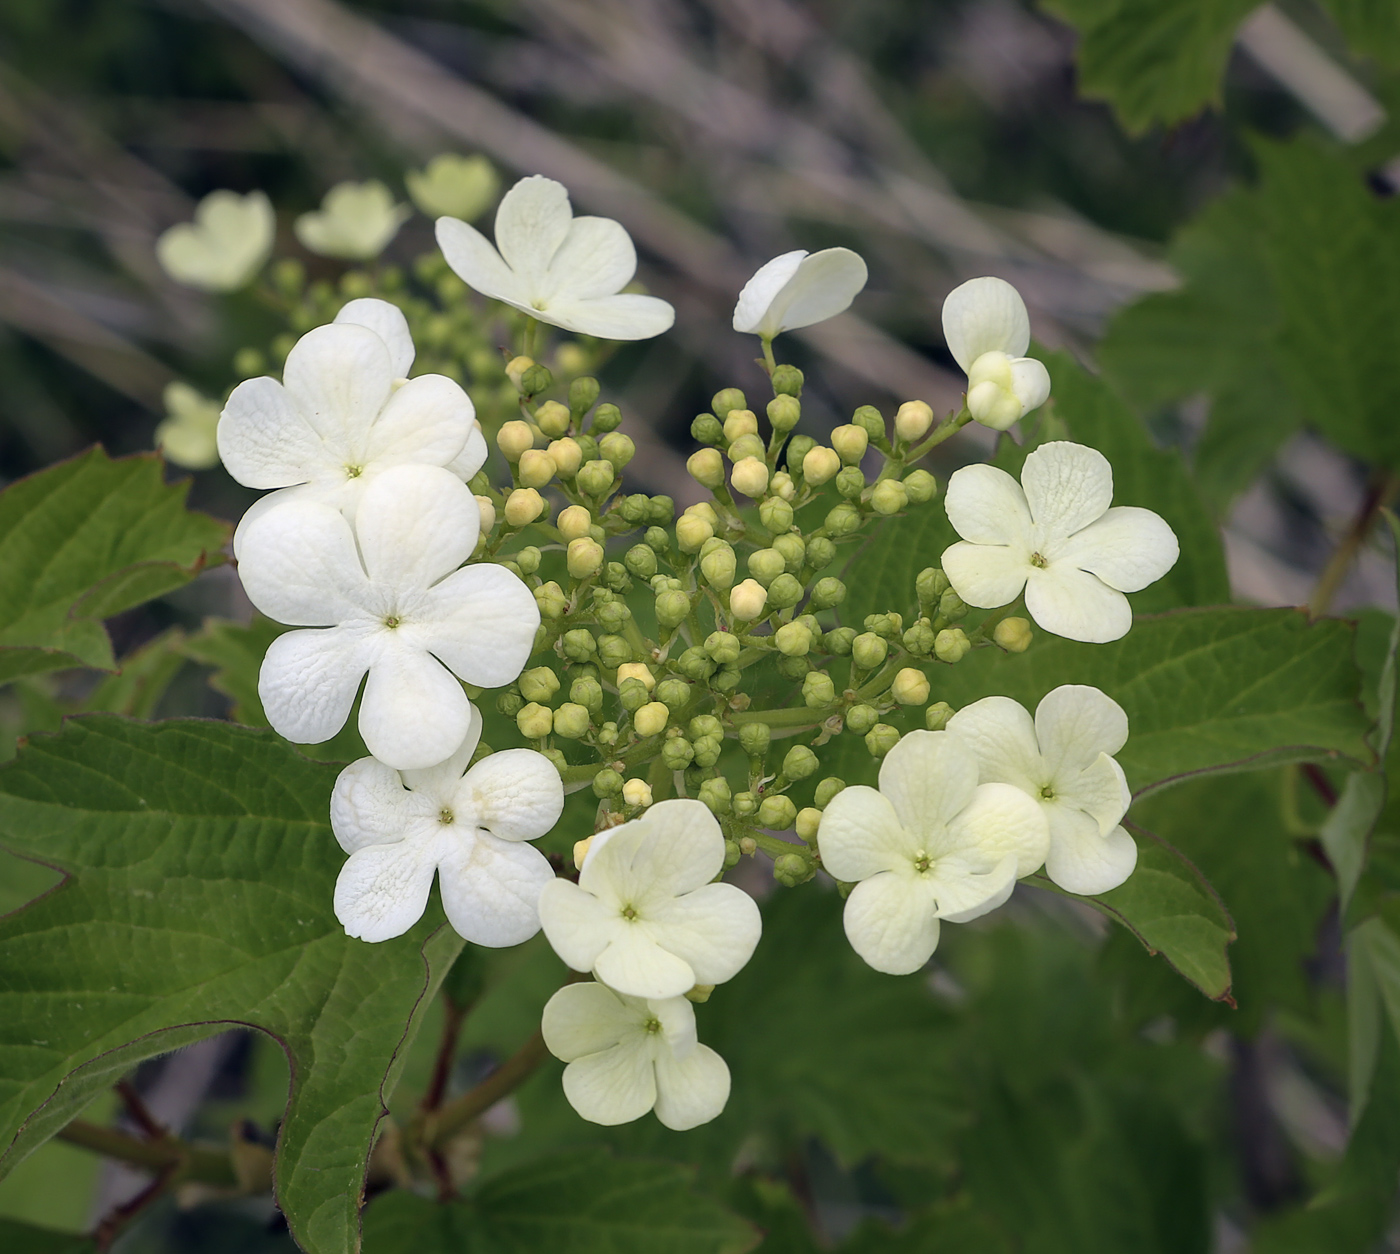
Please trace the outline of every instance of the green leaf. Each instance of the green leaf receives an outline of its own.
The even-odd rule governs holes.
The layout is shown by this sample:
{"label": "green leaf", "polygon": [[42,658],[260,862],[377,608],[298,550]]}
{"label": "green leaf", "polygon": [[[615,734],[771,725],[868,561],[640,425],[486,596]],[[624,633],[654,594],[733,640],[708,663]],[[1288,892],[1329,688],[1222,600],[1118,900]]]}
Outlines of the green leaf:
{"label": "green leaf", "polygon": [[327,805],[336,770],[300,757],[269,733],[190,719],[146,726],[98,714],[69,721],[59,735],[37,738],[0,771],[0,844],[68,875],[62,886],[0,923],[0,1171],[5,1171],[64,1125],[91,1096],[138,1062],[242,1022],[276,1036],[290,1057],[294,1080],[277,1154],[277,1194],[294,1236],[311,1254],[341,1254],[354,1248],[366,1158],[406,1043],[416,1029],[420,1010],[462,945],[435,911],[403,938],[373,946],[347,938],[332,913],[332,891],[343,857],[328,827]]}
{"label": "green leaf", "polygon": [[691,1172],[675,1163],[620,1160],[597,1150],[554,1155],[502,1173],[483,1182],[466,1202],[440,1204],[404,1191],[384,1193],[366,1209],[364,1231],[364,1254],[454,1254],[477,1249],[497,1254],[689,1254],[741,1254],[757,1245],[758,1233],[735,1215],[691,1190]]}
{"label": "green leaf", "polygon": [[6,1254],[97,1254],[97,1246],[91,1238],[38,1227],[26,1223],[0,1218],[0,1250],[4,1250]]}
{"label": "green leaf", "polygon": [[183,649],[185,638],[181,629],[171,628],[121,659],[118,672],[103,679],[82,705],[85,711],[114,713],[142,719],[150,718],[181,667],[185,664]]}
{"label": "green leaf", "polygon": [[1320,829],[1319,837],[1337,876],[1341,907],[1344,912],[1357,888],[1365,863],[1368,838],[1383,810],[1386,799],[1386,780],[1380,771],[1352,773],[1348,775],[1339,799]]}
{"label": "green leaf", "polygon": [[228,537],[228,525],[184,507],[189,483],[164,484],[161,460],[154,453],[112,460],[99,447],[10,485],[0,496],[0,680],[78,665],[115,670],[110,641],[100,620],[184,585],[211,562],[222,560],[218,552]]}

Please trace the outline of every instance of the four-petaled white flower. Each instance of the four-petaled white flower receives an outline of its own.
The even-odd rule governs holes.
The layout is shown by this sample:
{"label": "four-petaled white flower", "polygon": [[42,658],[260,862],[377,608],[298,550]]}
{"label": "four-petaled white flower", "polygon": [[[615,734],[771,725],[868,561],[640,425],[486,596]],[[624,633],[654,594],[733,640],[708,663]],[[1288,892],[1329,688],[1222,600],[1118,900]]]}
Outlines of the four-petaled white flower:
{"label": "four-petaled white flower", "polygon": [[445,466],[465,480],[475,474],[488,456],[470,397],[455,381],[435,373],[407,380],[415,350],[403,312],[389,302],[365,297],[346,304],[332,324],[314,329],[300,338],[287,356],[281,383],[265,376],[241,382],[230,396],[218,426],[218,451],[229,473],[244,486],[275,490],[244,514],[235,537],[235,552],[241,554],[244,533],[261,513],[294,499],[313,499],[341,508],[352,520],[358,500],[376,476],[389,467],[408,464]]}
{"label": "four-petaled white flower", "polygon": [[1051,880],[1067,891],[1088,896],[1107,891],[1125,882],[1136,866],[1137,848],[1132,837],[1119,823],[1132,798],[1123,772],[1111,755],[1120,750],[1128,738],[1128,719],[1119,705],[1095,687],[1065,684],[1048,693],[1037,706],[1034,718],[1018,703],[1005,696],[989,696],[962,709],[948,722],[947,729],[965,740],[978,759],[981,779],[1013,785],[1025,791],[1041,808],[1048,822],[1050,843],[1044,867]]}
{"label": "four-petaled white flower", "polygon": [[457,677],[481,687],[499,687],[516,679],[529,655],[540,619],[535,599],[524,582],[500,565],[482,563],[458,570],[479,538],[480,510],[469,487],[443,467],[412,465],[387,469],[363,492],[352,527],[340,510],[322,501],[295,499],[262,513],[245,528],[238,571],[251,602],[269,617],[292,626],[323,628],[288,632],[274,640],[262,664],[258,688],[269,722],[283,737],[298,743],[323,742],[342,728],[367,672],[358,726],[371,754],[399,770],[429,767],[445,761],[467,737],[472,709]]}
{"label": "four-petaled white flower", "polygon": [[1029,317],[1022,298],[1012,285],[992,276],[969,280],[950,292],[942,308],[942,324],[949,351],[968,376],[967,409],[976,422],[1003,431],[1047,400],[1052,383],[1043,363],[1024,356],[1030,341]]}
{"label": "four-petaled white flower", "polygon": [[1097,450],[1067,442],[1050,442],[1039,447],[1025,459],[1020,485],[1002,470],[982,464],[961,468],[950,477],[945,502],[948,518],[962,539],[943,552],[942,566],[953,588],[967,605],[993,609],[1013,602],[1024,587],[1026,608],[1042,629],[1074,640],[1102,643],[1122,638],[1131,626],[1132,612],[1124,593],[1139,591],[1169,572],[1180,553],[1175,534],[1160,516],[1141,507],[1110,507],[1113,494],[1112,466]]}
{"label": "four-petaled white flower", "polygon": [[221,408],[218,402],[205,397],[189,385],[179,381],[171,381],[162,394],[167,417],[158,425],[155,434],[155,443],[169,461],[187,468],[197,470],[211,468],[219,463],[216,434]]}
{"label": "four-petaled white flower", "polygon": [[612,340],[637,340],[653,337],[669,329],[674,320],[674,309],[660,298],[620,292],[636,271],[636,251],[626,230],[615,220],[590,216],[574,217],[566,188],[538,174],[522,179],[503,196],[495,218],[495,247],[476,228],[451,216],[437,219],[436,239],[451,269],[473,289],[559,328]]}
{"label": "four-petaled white flower", "polygon": [[294,222],[294,231],[299,241],[309,250],[320,255],[353,260],[367,260],[378,256],[393,238],[410,213],[408,207],[396,203],[388,187],[377,179],[362,183],[344,182],[333,187],[326,193],[320,209],[302,214]]}
{"label": "four-petaled white flower", "polygon": [[445,152],[431,159],[422,171],[407,171],[404,181],[416,206],[429,217],[450,216],[470,221],[478,217],[499,194],[500,178],[492,163],[482,155],[466,157]]}
{"label": "four-petaled white flower", "polygon": [[879,790],[855,785],[840,792],[822,814],[817,839],[824,869],[840,880],[857,882],[846,901],[843,926],[854,949],[874,969],[894,975],[919,971],[937,947],[941,919],[963,923],[995,909],[1009,897],[1017,879],[1041,867],[1048,844],[1047,823],[1038,806],[1020,789],[1004,783],[980,783],[974,751],[950,732],[915,731],[905,736],[886,756],[879,773]]}
{"label": "four-petaled white flower", "polygon": [[657,803],[639,818],[594,836],[576,884],[560,878],[545,887],[539,907],[544,932],[557,953],[573,970],[588,971],[619,992],[635,997],[657,999],[680,996],[697,984],[719,984],[733,977],[751,957],[762,928],[754,900],[736,886],[712,882],[724,866],[724,841],[720,826],[707,807],[697,800],[678,799]]}
{"label": "four-petaled white flower", "polygon": [[848,249],[836,247],[809,254],[805,249],[788,252],[769,261],[752,276],[741,292],[732,317],[735,331],[756,334],[769,341],[781,332],[818,323],[845,311],[865,285],[869,274],[862,257]]}
{"label": "four-petaled white flower", "polygon": [[569,1102],[584,1119],[607,1126],[633,1121],[653,1109],[661,1123],[680,1132],[713,1120],[723,1109],[731,1089],[728,1066],[716,1052],[697,1041],[693,1005],[684,997],[648,1000],[620,994],[600,982],[569,985],[556,992],[544,1008],[541,1029],[547,1048],[566,1064],[562,1087]]}
{"label": "four-petaled white flower", "polygon": [[334,898],[335,914],[350,936],[377,943],[403,934],[423,915],[435,871],[446,916],[459,935],[476,944],[498,948],[523,943],[539,930],[537,898],[554,873],[543,854],[526,842],[545,835],[559,819],[564,799],[561,777],[551,761],[529,749],[512,749],[490,754],[468,770],[481,730],[480,714],[473,708],[468,736],[449,759],[436,767],[399,773],[374,757],[356,760],[339,775],[331,799],[331,822],[336,839],[350,856],[337,879]]}
{"label": "four-petaled white flower", "polygon": [[275,232],[275,215],[268,197],[259,190],[243,196],[229,190],[218,190],[204,197],[197,206],[193,223],[181,223],[166,230],[156,242],[156,256],[163,269],[179,283],[211,292],[234,291],[252,280],[272,251]]}

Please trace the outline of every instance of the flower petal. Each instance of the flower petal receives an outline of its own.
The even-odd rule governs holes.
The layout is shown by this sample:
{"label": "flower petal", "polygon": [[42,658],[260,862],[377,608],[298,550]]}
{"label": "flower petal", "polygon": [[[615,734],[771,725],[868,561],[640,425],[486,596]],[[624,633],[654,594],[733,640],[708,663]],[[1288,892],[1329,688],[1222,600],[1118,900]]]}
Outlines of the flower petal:
{"label": "flower petal", "polygon": [[458,805],[463,811],[470,810],[477,826],[506,841],[534,840],[552,829],[562,813],[564,798],[562,779],[556,767],[542,754],[526,749],[511,749],[490,754],[465,774],[457,791]]}
{"label": "flower petal", "polygon": [[684,1058],[698,1045],[694,1006],[685,996],[646,1002],[646,1011],[655,1017],[661,1026],[661,1035],[677,1058]]}
{"label": "flower petal", "polygon": [[968,923],[997,909],[1009,899],[1016,885],[1016,856],[1009,853],[993,866],[989,866],[979,855],[971,860],[955,855],[941,862],[932,881],[938,914],[948,922]]}
{"label": "flower petal", "polygon": [[1121,770],[1111,757],[1101,754],[1096,763],[1086,770],[1074,773],[1056,788],[1054,798],[1042,804],[1048,820],[1052,845],[1061,817],[1066,814],[1073,816],[1086,815],[1094,821],[1099,835],[1106,836],[1119,822],[1126,810],[1130,798],[1126,794]]}
{"label": "flower petal", "polygon": [[655,1081],[656,1087],[655,1114],[663,1125],[677,1131],[685,1131],[711,1121],[722,1112],[730,1093],[731,1079],[727,1064],[714,1050],[704,1045],[699,1045],[682,1058],[667,1050],[659,1050],[655,1062]]}
{"label": "flower petal", "polygon": [[1033,358],[1021,357],[1010,361],[1012,391],[1020,402],[1023,415],[1043,405],[1050,395],[1051,381],[1048,371],[1042,362]]}
{"label": "flower petal", "polygon": [[408,381],[394,393],[368,433],[365,448],[366,459],[381,468],[404,463],[416,463],[431,466],[449,466],[462,452],[476,428],[474,407],[466,392],[447,376],[428,374]]}
{"label": "flower petal", "polygon": [[358,558],[351,528],[337,508],[305,497],[294,497],[264,511],[244,529],[240,543],[239,575],[246,593],[255,606],[273,620],[297,626],[324,626],[360,615],[369,593],[368,581]]}
{"label": "flower petal", "polygon": [[1178,540],[1169,525],[1154,512],[1136,507],[1113,507],[1097,520],[1073,535],[1054,552],[1054,560],[1075,566],[1095,575],[1110,587],[1122,592],[1137,592],[1163,577],[1175,564],[1179,555]]}
{"label": "flower petal", "polygon": [[1110,506],[1113,492],[1112,468],[1107,459],[1098,450],[1066,441],[1053,441],[1040,446],[1027,456],[1021,474],[1021,483],[1031,514],[1047,548],[1046,558],[1058,557],[1063,540],[1102,517]]}
{"label": "flower petal", "polygon": [[316,328],[301,337],[289,352],[283,370],[284,386],[292,401],[335,456],[351,460],[360,454],[367,431],[389,398],[394,378],[389,348],[376,333],[360,325],[332,324]]}
{"label": "flower petal", "polygon": [[483,466],[488,456],[489,450],[479,424],[474,421],[466,442],[462,450],[447,466],[450,471],[465,481],[471,479]]}
{"label": "flower petal", "polygon": [[1105,643],[1125,636],[1133,623],[1131,607],[1123,594],[1107,586],[1095,576],[1063,563],[1053,563],[1044,569],[1032,569],[1027,580],[1025,602],[1027,610],[1036,623],[1045,630],[1069,639],[1094,643]]}
{"label": "flower petal", "polygon": [[648,910],[644,916],[652,935],[658,944],[687,963],[693,973],[695,983],[716,985],[733,978],[751,958],[761,934],[761,917],[756,901],[740,888],[726,883],[711,883],[678,897],[669,898],[660,908]]}
{"label": "flower petal", "polygon": [[638,844],[628,862],[628,874],[649,893],[672,897],[691,892],[712,881],[722,871],[725,851],[722,829],[713,814],[702,802],[692,799],[673,799],[654,804],[637,822],[648,836]]}
{"label": "flower petal", "polygon": [[822,812],[817,838],[823,867],[838,880],[849,882],[864,880],[898,866],[907,866],[918,851],[917,840],[903,828],[892,803],[875,789],[858,785],[843,789]]}
{"label": "flower petal", "polygon": [[548,301],[552,296],[566,296],[576,300],[589,300],[618,293],[634,276],[637,264],[635,248],[627,231],[615,220],[600,217],[574,217],[563,240],[549,263],[544,290],[538,293]]}
{"label": "flower petal", "polygon": [[403,840],[392,844],[367,846],[352,853],[337,878],[333,900],[335,914],[349,936],[371,942],[381,942],[403,934],[415,924],[424,912],[436,867],[433,842]]}
{"label": "flower petal", "polygon": [[904,830],[922,837],[946,824],[971,801],[978,782],[978,763],[972,750],[958,738],[943,731],[936,732],[917,730],[905,735],[886,756],[879,770],[879,790],[891,803]]}
{"label": "flower petal", "polygon": [[561,988],[550,997],[542,1012],[541,1032],[551,1053],[566,1063],[608,1049],[631,1034],[639,1032],[642,1017],[635,1002],[630,1005],[604,985],[595,982],[571,984]]}
{"label": "flower petal", "polygon": [[1005,696],[990,696],[977,701],[956,712],[947,724],[947,730],[965,741],[977,758],[980,783],[998,782],[1010,784],[1034,795],[1047,781],[1048,769],[1043,760],[1037,740],[1037,731],[1030,714],[1017,702]]}
{"label": "flower petal", "polygon": [[563,293],[550,299],[543,309],[518,306],[542,321],[564,329],[605,339],[630,341],[652,338],[668,330],[674,323],[674,308],[666,301],[648,295],[626,293],[582,300]]}
{"label": "flower petal", "polygon": [[366,757],[353,762],[339,774],[331,796],[330,816],[333,833],[347,854],[370,845],[394,843],[403,837],[405,824],[412,819],[411,795],[405,788],[399,773],[373,757]]}
{"label": "flower petal", "polygon": [[1087,896],[1103,893],[1124,883],[1132,875],[1137,859],[1137,846],[1131,835],[1120,825],[1101,836],[1098,825],[1090,816],[1082,813],[1055,824],[1050,849],[1046,859],[1045,869],[1051,880],[1066,891]]}
{"label": "flower petal", "polygon": [[530,655],[540,620],[539,609],[530,591],[520,578],[496,564],[482,563],[457,570],[430,589],[419,614],[426,620],[415,631],[415,639],[467,683],[489,688],[501,687],[516,680]]}
{"label": "flower petal", "polygon": [[945,497],[945,508],[950,522],[962,539],[980,545],[1010,545],[1022,548],[1029,554],[1033,524],[1024,491],[1009,474],[992,466],[978,464],[960,468],[950,477]]}
{"label": "flower petal", "polygon": [[415,350],[407,320],[402,310],[391,302],[375,298],[360,298],[348,302],[335,317],[334,324],[362,326],[376,333],[384,342],[389,351],[393,378],[407,378],[415,357]]}
{"label": "flower petal", "polygon": [[315,744],[330,739],[344,726],[371,658],[363,634],[345,626],[321,630],[292,631],[279,636],[268,649],[260,669],[258,690],[265,714],[274,731],[296,744]]}
{"label": "flower petal", "polygon": [[536,175],[521,179],[503,196],[497,211],[494,227],[496,246],[505,262],[522,281],[529,297],[543,296],[542,282],[553,258],[565,240],[574,219],[567,191],[563,185],[543,176]]}
{"label": "flower petal", "polygon": [[661,945],[645,923],[626,923],[614,931],[611,941],[594,962],[593,970],[597,978],[622,993],[637,997],[659,999],[684,995],[698,982],[694,970],[686,961]]}
{"label": "flower petal", "polygon": [[546,857],[531,845],[498,839],[483,831],[473,839],[463,839],[455,831],[446,843],[439,864],[439,884],[446,916],[457,933],[474,944],[496,948],[521,944],[540,930],[538,903],[541,890],[556,877]]}
{"label": "flower petal", "polygon": [[219,455],[230,475],[244,486],[261,489],[279,488],[302,483],[336,465],[316,431],[310,426],[280,383],[266,376],[243,381],[233,391],[223,409],[215,434]]}
{"label": "flower petal", "polygon": [[1029,320],[1024,301],[1012,285],[994,276],[969,279],[949,293],[942,306],[942,324],[949,351],[966,374],[979,356],[990,351],[1000,351],[1011,357],[1021,357],[1029,346],[1030,336]]}
{"label": "flower petal", "polygon": [[475,546],[480,528],[480,509],[468,487],[443,466],[399,465],[383,471],[366,487],[356,510],[355,529],[364,565],[371,579],[397,589],[424,589],[462,564]]}
{"label": "flower petal", "polygon": [[867,265],[859,255],[846,248],[831,248],[803,257],[791,277],[772,297],[756,328],[759,334],[769,336],[826,320],[846,310],[868,281]]}
{"label": "flower petal", "polygon": [[844,928],[848,939],[858,955],[876,970],[893,975],[910,974],[922,968],[931,956],[938,943],[940,926],[928,884],[915,876],[886,871],[864,880],[854,888],[847,899],[843,915]]}
{"label": "flower petal", "polygon": [[562,1083],[566,1098],[581,1117],[596,1124],[612,1126],[632,1121],[647,1113],[656,1103],[655,1072],[645,1038],[630,1037],[607,1050],[580,1058],[565,1067]]}
{"label": "flower petal", "polygon": [[481,736],[482,722],[480,713],[476,706],[469,703],[470,719],[468,730],[461,744],[450,757],[432,767],[399,772],[404,785],[430,799],[435,808],[453,805],[463,777],[468,768]]}
{"label": "flower petal", "polygon": [[1031,874],[1044,863],[1049,844],[1048,821],[1040,805],[1024,791],[1010,784],[989,783],[979,785],[969,805],[948,824],[946,852],[955,855],[980,871],[991,871],[1008,855],[1015,860],[1014,873],[1017,878]]}
{"label": "flower petal", "polygon": [[538,905],[542,927],[551,946],[565,964],[577,971],[591,971],[598,957],[611,942],[615,934],[624,926],[615,909],[610,909],[594,896],[568,880],[556,879],[543,887]]}
{"label": "flower petal", "polygon": [[733,328],[738,332],[772,335],[777,333],[777,321],[769,330],[767,316],[771,305],[778,294],[794,276],[802,262],[808,255],[807,250],[794,250],[774,258],[762,266],[746,283],[740,294],[733,313]]}
{"label": "flower petal", "polygon": [[475,228],[455,218],[442,217],[437,219],[435,230],[436,240],[450,268],[472,289],[487,297],[528,308],[528,295],[519,277],[510,269],[494,246]]}
{"label": "flower petal", "polygon": [[960,541],[950,546],[942,555],[941,565],[953,589],[966,604],[981,608],[997,608],[1011,603],[1020,595],[1029,575],[1036,569],[1029,561],[1029,555],[1022,547],[982,544]]}
{"label": "flower petal", "polygon": [[433,766],[448,759],[467,735],[471,722],[471,706],[460,684],[440,662],[421,651],[397,642],[382,647],[370,667],[359,715],[359,730],[370,753],[395,769],[408,770]]}
{"label": "flower petal", "polygon": [[1054,775],[1084,770],[1091,766],[1101,754],[1114,755],[1124,746],[1129,734],[1128,718],[1122,707],[1095,686],[1067,684],[1050,691],[1040,702],[1035,712],[1035,735],[1047,764]]}

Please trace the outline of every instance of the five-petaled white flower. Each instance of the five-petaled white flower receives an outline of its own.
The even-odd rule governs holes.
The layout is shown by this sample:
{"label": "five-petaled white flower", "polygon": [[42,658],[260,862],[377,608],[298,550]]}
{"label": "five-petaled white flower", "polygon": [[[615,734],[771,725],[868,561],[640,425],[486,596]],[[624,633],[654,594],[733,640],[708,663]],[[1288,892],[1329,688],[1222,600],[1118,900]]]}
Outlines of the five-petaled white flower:
{"label": "five-petaled white flower", "polygon": [[1169,572],[1180,553],[1175,534],[1160,516],[1141,507],[1109,507],[1113,494],[1112,468],[1105,457],[1091,448],[1063,441],[1044,444],[1026,457],[1019,486],[1005,471],[983,464],[961,468],[950,477],[945,502],[948,518],[962,539],[943,552],[942,566],[953,588],[967,605],[991,609],[1011,603],[1024,589],[1027,611],[1044,630],[1072,639],[1100,644],[1123,637],[1131,626],[1132,612],[1124,593],[1139,591]]}
{"label": "five-petaled white flower", "polygon": [[537,902],[542,889],[555,876],[545,856],[527,842],[547,834],[561,815],[564,798],[560,774],[545,756],[524,748],[493,753],[467,769],[480,738],[481,716],[472,708],[469,734],[454,754],[439,766],[400,773],[371,756],[352,763],[338,777],[331,799],[331,824],[337,840],[350,856],[337,879],[334,901],[336,915],[350,936],[377,943],[403,934],[422,916],[436,870],[444,909],[453,929],[475,944],[499,948],[523,943],[539,930]]}
{"label": "five-petaled white flower", "polygon": [[358,725],[370,753],[400,771],[433,766],[449,758],[468,734],[472,709],[457,677],[481,687],[499,687],[517,678],[533,646],[540,615],[528,586],[502,566],[482,563],[458,570],[479,538],[480,510],[469,487],[443,467],[411,465],[385,469],[364,492],[352,526],[339,509],[318,500],[294,499],[260,514],[245,529],[238,570],[250,601],[270,618],[295,626],[323,628],[288,632],[273,642],[260,669],[259,692],[269,722],[278,733],[299,744],[325,741],[342,727],[368,671]]}
{"label": "five-petaled white flower", "polygon": [[942,311],[942,323],[949,351],[968,376],[967,409],[976,421],[997,430],[1006,430],[1027,413],[1045,403],[1052,385],[1044,364],[1024,355],[1030,343],[1029,319],[1023,300],[1012,285],[995,277],[973,278],[956,288],[946,297]]}
{"label": "five-petaled white flower", "polygon": [[719,984],[733,977],[750,958],[762,931],[759,911],[753,899],[736,886],[712,882],[724,866],[724,841],[720,826],[707,807],[697,800],[678,799],[657,803],[639,818],[594,836],[576,884],[560,878],[545,887],[539,905],[542,927],[555,952],[574,970],[590,972],[617,991],[636,997],[658,999],[680,996],[697,984]]}
{"label": "five-petaled white flower", "polygon": [[1048,693],[1037,706],[1034,718],[1018,703],[1005,696],[988,696],[958,711],[947,724],[948,730],[964,739],[978,758],[981,779],[1015,785],[1039,804],[1048,822],[1050,843],[1044,867],[1051,880],[1069,892],[1091,896],[1121,885],[1132,874],[1137,858],[1137,844],[1119,822],[1132,799],[1123,771],[1112,757],[1128,740],[1128,719],[1119,705],[1095,687],[1065,684]]}
{"label": "five-petaled white flower", "polygon": [[281,383],[265,376],[244,381],[231,393],[217,428],[218,451],[231,476],[247,487],[278,490],[256,502],[244,515],[235,536],[235,553],[241,553],[244,532],[261,513],[293,499],[313,499],[341,508],[350,519],[363,492],[385,468],[407,464],[445,466],[465,480],[477,473],[488,453],[470,398],[456,382],[437,373],[406,379],[415,355],[406,319],[396,304],[366,297],[347,303],[333,323],[302,335],[287,356]]}
{"label": "five-petaled white flower", "polygon": [[865,285],[869,274],[862,257],[848,249],[836,247],[809,254],[805,249],[788,252],[769,261],[752,276],[741,292],[732,317],[735,331],[756,334],[769,341],[781,332],[818,323],[845,311]]}
{"label": "five-petaled white flower", "polygon": [[667,302],[651,296],[621,293],[636,271],[636,251],[626,230],[615,220],[590,216],[574,217],[566,188],[538,174],[522,179],[503,196],[495,217],[495,247],[473,226],[450,216],[437,219],[436,239],[451,269],[473,289],[559,328],[611,340],[638,340],[657,336],[672,326],[675,311]]}
{"label": "five-petaled white flower", "polygon": [[233,291],[244,286],[253,278],[271,253],[275,232],[275,215],[267,195],[259,190],[243,196],[229,190],[218,190],[204,197],[196,207],[194,221],[171,227],[156,240],[156,257],[165,271],[181,284],[213,292]]}
{"label": "five-petaled white flower", "polygon": [[326,193],[320,209],[302,214],[294,222],[294,231],[299,241],[309,250],[320,255],[355,260],[367,260],[378,256],[393,238],[410,213],[408,207],[396,203],[388,187],[377,179],[362,183],[344,182],[333,187]]}
{"label": "five-petaled white flower", "polygon": [[817,839],[824,869],[841,881],[858,881],[846,901],[843,926],[854,949],[873,968],[891,974],[907,974],[919,970],[937,947],[941,919],[963,923],[995,909],[1010,896],[1017,878],[1034,872],[1043,862],[1048,844],[1047,823],[1038,806],[1020,789],[1004,783],[980,783],[974,751],[950,732],[915,731],[905,736],[886,756],[879,773],[879,790],[855,785],[840,792],[822,814]]}
{"label": "five-petaled white flower", "polygon": [[562,1087],[569,1102],[584,1119],[607,1126],[633,1121],[653,1109],[662,1124],[680,1132],[713,1120],[723,1109],[731,1087],[727,1065],[715,1051],[697,1041],[694,1008],[685,997],[647,1000],[620,994],[600,982],[569,985],[556,992],[544,1008],[541,1029],[547,1048],[566,1064]]}

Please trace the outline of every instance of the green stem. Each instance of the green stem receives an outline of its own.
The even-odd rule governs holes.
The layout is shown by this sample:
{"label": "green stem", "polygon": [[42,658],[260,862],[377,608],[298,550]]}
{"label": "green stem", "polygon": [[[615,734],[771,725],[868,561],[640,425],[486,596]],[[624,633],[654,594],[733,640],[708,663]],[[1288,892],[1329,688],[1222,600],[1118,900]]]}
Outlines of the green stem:
{"label": "green stem", "polygon": [[238,1188],[239,1182],[228,1152],[211,1146],[195,1145],[170,1136],[149,1140],[142,1140],[120,1131],[75,1119],[56,1134],[57,1139],[137,1167],[159,1172],[173,1170],[177,1181],[196,1181],[226,1188]]}
{"label": "green stem", "polygon": [[777,364],[774,355],[772,345],[772,337],[761,337],[761,341],[763,356],[763,364],[766,371],[771,378]]}
{"label": "green stem", "polygon": [[773,728],[812,726],[817,727],[840,708],[837,704],[813,708],[796,707],[774,710],[751,710],[730,715],[730,722],[736,726],[762,722]]}
{"label": "green stem", "polygon": [[523,1046],[485,1079],[461,1097],[445,1104],[433,1115],[424,1120],[424,1142],[433,1149],[441,1148],[460,1131],[513,1091],[530,1076],[549,1055],[541,1033],[537,1031]]}

